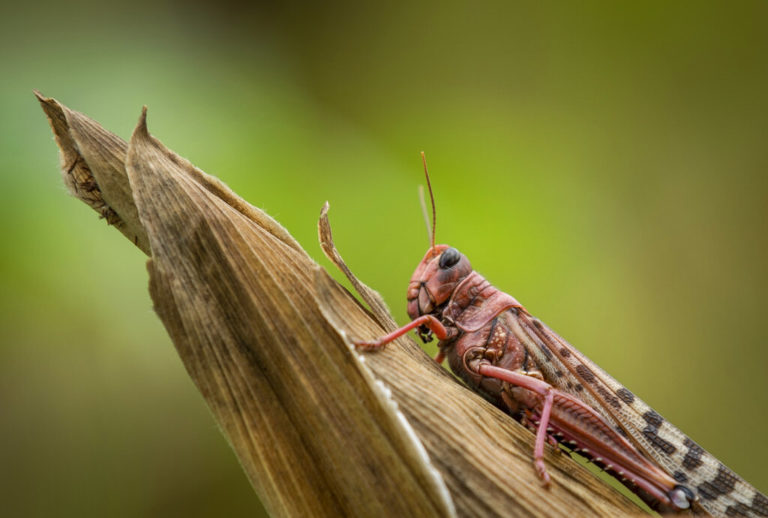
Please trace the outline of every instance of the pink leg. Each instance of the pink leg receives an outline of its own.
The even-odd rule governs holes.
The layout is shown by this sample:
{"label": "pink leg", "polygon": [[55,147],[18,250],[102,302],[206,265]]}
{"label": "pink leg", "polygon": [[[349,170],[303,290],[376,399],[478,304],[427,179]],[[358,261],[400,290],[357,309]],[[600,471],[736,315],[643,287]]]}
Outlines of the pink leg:
{"label": "pink leg", "polygon": [[[636,485],[646,492],[651,502],[655,501],[676,511],[688,508],[693,497],[689,489],[681,485],[660,468],[646,459],[627,441],[612,428],[595,410],[569,395],[558,391],[544,381],[502,368],[482,363],[476,370],[480,375],[499,379],[534,392],[542,396],[544,400],[540,419],[536,433],[536,443],[534,451],[534,465],[546,485],[549,481],[543,460],[543,446],[550,420],[555,393],[557,392],[559,401],[569,403],[578,409],[578,414],[592,416],[585,420],[593,422],[591,427],[571,427],[569,431],[582,445],[586,444],[594,456],[602,458],[604,464],[613,466],[613,471],[623,474]],[[607,435],[610,439],[604,443],[595,432]],[[559,425],[556,418],[556,427],[567,423],[562,420]]]}
{"label": "pink leg", "polygon": [[439,340],[445,339],[448,335],[447,331],[440,321],[431,315],[423,315],[410,322],[410,323],[374,341],[370,341],[356,342],[355,345],[359,348],[365,350],[370,350],[379,348],[389,343],[402,336],[411,330],[424,325],[430,329]]}
{"label": "pink leg", "polygon": [[545,486],[550,484],[550,478],[543,460],[544,444],[547,437],[547,431],[554,399],[554,394],[551,385],[541,380],[502,368],[482,363],[478,368],[478,373],[485,376],[499,379],[520,387],[530,390],[542,396],[544,400],[541,416],[537,429],[534,453],[534,465]]}
{"label": "pink leg", "polygon": [[538,426],[534,452],[534,464],[539,475],[545,485],[549,485],[550,478],[543,460],[544,448],[544,443],[546,439],[550,416],[554,398],[553,390],[549,389],[546,394],[540,422]]}
{"label": "pink leg", "polygon": [[445,355],[442,349],[440,349],[436,355],[434,359],[438,364],[442,364],[445,358]]}

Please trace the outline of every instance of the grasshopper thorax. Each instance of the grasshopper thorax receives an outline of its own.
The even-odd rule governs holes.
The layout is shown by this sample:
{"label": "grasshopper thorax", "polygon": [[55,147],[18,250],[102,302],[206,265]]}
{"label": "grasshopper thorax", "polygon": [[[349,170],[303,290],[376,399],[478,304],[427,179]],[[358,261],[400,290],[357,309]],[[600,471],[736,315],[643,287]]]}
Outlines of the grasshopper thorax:
{"label": "grasshopper thorax", "polygon": [[409,284],[407,297],[408,301],[407,309],[409,316],[412,320],[426,314],[436,314],[452,296],[457,286],[473,271],[468,259],[456,249],[444,244],[434,246],[429,249],[417,267]]}

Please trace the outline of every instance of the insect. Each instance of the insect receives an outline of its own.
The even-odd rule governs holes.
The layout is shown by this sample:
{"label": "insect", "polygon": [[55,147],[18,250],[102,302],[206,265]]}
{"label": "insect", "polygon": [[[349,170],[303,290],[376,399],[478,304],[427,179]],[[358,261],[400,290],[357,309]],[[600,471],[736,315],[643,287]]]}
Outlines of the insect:
{"label": "insect", "polygon": [[467,257],[448,245],[435,245],[436,209],[425,158],[421,153],[432,206],[431,245],[412,276],[407,293],[407,310],[412,322],[375,341],[356,343],[360,349],[377,349],[414,329],[425,343],[438,337],[437,363],[447,360],[453,372],[469,386],[533,430],[536,434],[533,456],[535,470],[546,486],[550,479],[543,459],[544,443],[560,444],[584,456],[619,480],[653,508],[662,512],[676,512],[688,509],[717,516],[768,516],[768,498],[723,465],[529,312],[513,297],[497,289],[472,268]]}

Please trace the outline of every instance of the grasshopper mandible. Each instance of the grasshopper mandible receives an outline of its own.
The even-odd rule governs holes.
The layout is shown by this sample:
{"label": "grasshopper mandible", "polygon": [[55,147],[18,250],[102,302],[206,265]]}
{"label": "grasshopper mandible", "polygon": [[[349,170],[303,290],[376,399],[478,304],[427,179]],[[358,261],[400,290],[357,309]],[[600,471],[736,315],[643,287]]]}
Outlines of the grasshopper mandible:
{"label": "grasshopper mandible", "polygon": [[424,153],[421,153],[432,206],[431,245],[412,276],[407,293],[407,310],[412,322],[375,341],[355,343],[361,350],[377,349],[416,328],[424,343],[437,336],[439,351],[435,359],[439,363],[447,360],[453,372],[468,385],[533,430],[536,434],[533,456],[535,470],[546,486],[550,479],[543,459],[544,443],[561,444],[585,457],[619,480],[653,508],[662,512],[676,512],[688,509],[717,516],[768,516],[768,498],[731,471],[530,313],[513,297],[497,289],[472,268],[468,259],[455,248],[435,244],[436,210]]}

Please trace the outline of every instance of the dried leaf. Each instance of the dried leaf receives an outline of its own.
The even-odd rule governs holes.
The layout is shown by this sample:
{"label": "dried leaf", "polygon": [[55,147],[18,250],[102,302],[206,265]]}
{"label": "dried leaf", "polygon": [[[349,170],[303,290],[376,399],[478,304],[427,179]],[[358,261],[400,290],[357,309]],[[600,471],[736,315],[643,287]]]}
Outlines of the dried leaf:
{"label": "dried leaf", "polygon": [[318,235],[321,247],[327,258],[337,266],[342,273],[347,277],[361,297],[369,306],[378,323],[389,333],[398,327],[391,315],[390,311],[380,294],[358,280],[347,266],[336,249],[334,243],[331,229],[328,218],[329,203],[327,201],[323,206],[318,224]]}
{"label": "dried leaf", "polygon": [[[329,514],[372,515],[413,512],[422,515],[443,515],[448,511],[439,495],[431,497],[423,481],[431,479],[413,448],[403,448],[409,441],[392,411],[387,413],[377,390],[361,370],[356,356],[325,321],[313,298],[314,265],[306,255],[261,226],[203,187],[184,162],[148,135],[143,117],[129,144],[126,164],[140,216],[149,236],[152,258],[150,262],[150,289],[159,315],[168,326],[187,368],[203,394],[211,396],[212,409],[260,493],[279,493],[280,509],[267,504],[275,514],[318,514],[321,508]],[[417,488],[423,495],[402,498],[403,487]],[[381,477],[382,461],[386,459],[388,477]],[[300,470],[286,470],[286,466],[302,466]]]}
{"label": "dried leaf", "polygon": [[60,158],[63,180],[71,194],[90,206],[109,224],[114,226],[139,248],[149,256],[149,247],[147,237],[140,223],[124,166],[127,144],[124,140],[106,130],[93,120],[35,91],[35,94],[48,118],[60,151]]}
{"label": "dried leaf", "polygon": [[411,339],[402,338],[381,353],[357,353],[348,338],[373,338],[395,325],[382,300],[351,274],[333,245],[325,206],[320,220],[321,247],[345,273],[373,310],[373,316],[313,261],[278,223],[234,194],[218,180],[200,171],[149,135],[144,113],[128,145],[81,114],[38,95],[59,143],[68,183],[78,197],[96,209],[151,257],[148,266],[152,299],[185,365],[269,512],[277,516],[452,516],[549,516],[566,514],[608,516],[636,513],[637,508],[563,455],[546,454],[554,482],[550,490],[543,489],[531,465],[532,433],[467,389],[436,364]]}

